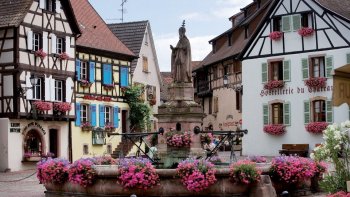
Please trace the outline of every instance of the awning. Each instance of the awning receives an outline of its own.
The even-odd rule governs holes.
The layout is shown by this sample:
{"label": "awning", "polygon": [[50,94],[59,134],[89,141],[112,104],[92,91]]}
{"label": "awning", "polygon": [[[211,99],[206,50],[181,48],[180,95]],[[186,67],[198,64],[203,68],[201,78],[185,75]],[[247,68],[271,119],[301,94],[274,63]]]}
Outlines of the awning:
{"label": "awning", "polygon": [[339,106],[344,103],[347,103],[350,107],[350,64],[348,64],[336,69],[335,70],[333,78],[333,105],[335,106]]}

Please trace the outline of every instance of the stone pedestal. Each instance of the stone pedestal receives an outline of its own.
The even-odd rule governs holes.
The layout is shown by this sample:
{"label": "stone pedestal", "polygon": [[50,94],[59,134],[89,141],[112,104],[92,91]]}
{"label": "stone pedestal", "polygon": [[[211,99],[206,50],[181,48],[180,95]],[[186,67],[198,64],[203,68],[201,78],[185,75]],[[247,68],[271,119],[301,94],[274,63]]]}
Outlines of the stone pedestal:
{"label": "stone pedestal", "polygon": [[[181,124],[181,131],[191,131],[191,137],[192,141],[188,156],[191,157],[202,157],[205,155],[205,151],[202,149],[200,141],[200,135],[195,135],[193,132],[194,127],[197,126],[201,127],[202,121],[204,115],[202,107],[198,103],[194,102],[194,92],[192,83],[173,83],[169,88],[170,97],[170,101],[169,101],[158,107],[158,114],[154,115],[158,118],[158,126],[164,128],[164,132],[170,131],[170,127],[175,130],[177,122]],[[165,136],[158,136],[158,151],[161,162],[165,163],[165,158],[170,156],[170,160],[172,156],[168,154],[168,149]],[[168,158],[167,160],[165,168],[170,168],[169,159]],[[173,159],[175,161],[180,160],[175,158],[177,156],[174,156]]]}

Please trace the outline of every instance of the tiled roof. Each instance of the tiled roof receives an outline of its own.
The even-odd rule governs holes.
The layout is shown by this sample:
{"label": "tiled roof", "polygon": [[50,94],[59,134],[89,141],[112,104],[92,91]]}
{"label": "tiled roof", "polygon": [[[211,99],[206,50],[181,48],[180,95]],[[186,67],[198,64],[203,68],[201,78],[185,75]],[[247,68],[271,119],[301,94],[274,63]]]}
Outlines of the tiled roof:
{"label": "tiled roof", "polygon": [[192,70],[194,70],[198,68],[201,62],[202,61],[192,61],[191,64]]}
{"label": "tiled roof", "polygon": [[30,7],[33,2],[33,0],[0,0],[0,27],[15,26],[19,26],[21,22],[22,22]]}
{"label": "tiled roof", "polygon": [[85,47],[93,49],[97,49],[114,53],[130,56],[134,56],[134,53],[129,49],[114,35],[100,16],[88,1],[89,0],[70,0],[73,7],[74,13],[79,25],[82,34],[77,40],[77,46]]}
{"label": "tiled roof", "polygon": [[[145,21],[139,21],[122,23],[118,23],[108,24],[108,26],[111,30],[136,56],[139,56],[139,53],[141,48],[145,33],[147,27],[149,23],[146,19]],[[136,59],[132,61],[131,66],[131,72],[133,73],[136,67],[137,63],[137,59]]]}
{"label": "tiled roof", "polygon": [[319,4],[328,9],[348,19],[350,19],[350,1],[348,0],[316,0]]}
{"label": "tiled roof", "polygon": [[168,89],[169,85],[173,82],[173,78],[172,77],[171,72],[161,72],[161,74],[163,85],[161,87],[160,93],[160,97],[161,101],[165,101],[164,102],[168,101],[169,97]]}

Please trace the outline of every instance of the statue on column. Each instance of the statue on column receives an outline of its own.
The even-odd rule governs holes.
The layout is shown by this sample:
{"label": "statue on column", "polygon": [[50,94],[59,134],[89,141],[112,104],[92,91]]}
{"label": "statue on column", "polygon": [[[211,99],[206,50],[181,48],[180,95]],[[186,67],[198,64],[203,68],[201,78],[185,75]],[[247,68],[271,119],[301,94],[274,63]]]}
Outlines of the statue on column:
{"label": "statue on column", "polygon": [[180,82],[191,83],[192,81],[192,77],[191,56],[191,49],[189,40],[186,36],[185,33],[186,31],[185,26],[185,22],[184,20],[182,25],[179,29],[179,40],[175,48],[171,45],[170,44],[171,51],[172,49],[171,60],[171,68],[172,76],[174,80],[175,83],[182,83]]}

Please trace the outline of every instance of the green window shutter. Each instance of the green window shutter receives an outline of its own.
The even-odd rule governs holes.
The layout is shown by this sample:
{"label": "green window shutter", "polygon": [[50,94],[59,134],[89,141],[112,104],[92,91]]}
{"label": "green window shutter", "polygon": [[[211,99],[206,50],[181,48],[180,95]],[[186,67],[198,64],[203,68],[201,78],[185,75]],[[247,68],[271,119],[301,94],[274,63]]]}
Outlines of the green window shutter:
{"label": "green window shutter", "polygon": [[282,16],[282,30],[283,32],[287,32],[291,31],[291,16]]}
{"label": "green window shutter", "polygon": [[347,64],[350,64],[350,53],[348,54],[346,54],[346,60]]}
{"label": "green window shutter", "polygon": [[268,67],[267,63],[262,63],[262,83],[266,83],[268,79]]}
{"label": "green window shutter", "polygon": [[333,111],[332,100],[327,100],[326,103],[326,122],[331,123],[333,123]]}
{"label": "green window shutter", "polygon": [[332,77],[331,73],[333,69],[333,56],[326,56],[325,61],[326,59],[326,77],[328,78]]}
{"label": "green window shutter", "polygon": [[293,31],[298,31],[301,27],[301,16],[300,14],[296,14],[292,16],[293,24]]}
{"label": "green window shutter", "polygon": [[286,60],[284,61],[283,62],[283,80],[286,81],[290,81],[291,79],[290,64],[291,64],[290,60]]}
{"label": "green window shutter", "polygon": [[310,121],[310,101],[304,101],[304,124],[308,124]]}
{"label": "green window shutter", "polygon": [[302,74],[303,80],[308,79],[309,77],[309,70],[308,59],[306,58],[302,58]]}
{"label": "green window shutter", "polygon": [[283,109],[284,125],[290,125],[291,123],[291,113],[290,108],[291,110],[290,105],[290,104],[291,103],[288,102],[284,103]]}
{"label": "green window shutter", "polygon": [[269,109],[268,104],[263,104],[263,124],[265,125],[269,124]]}

